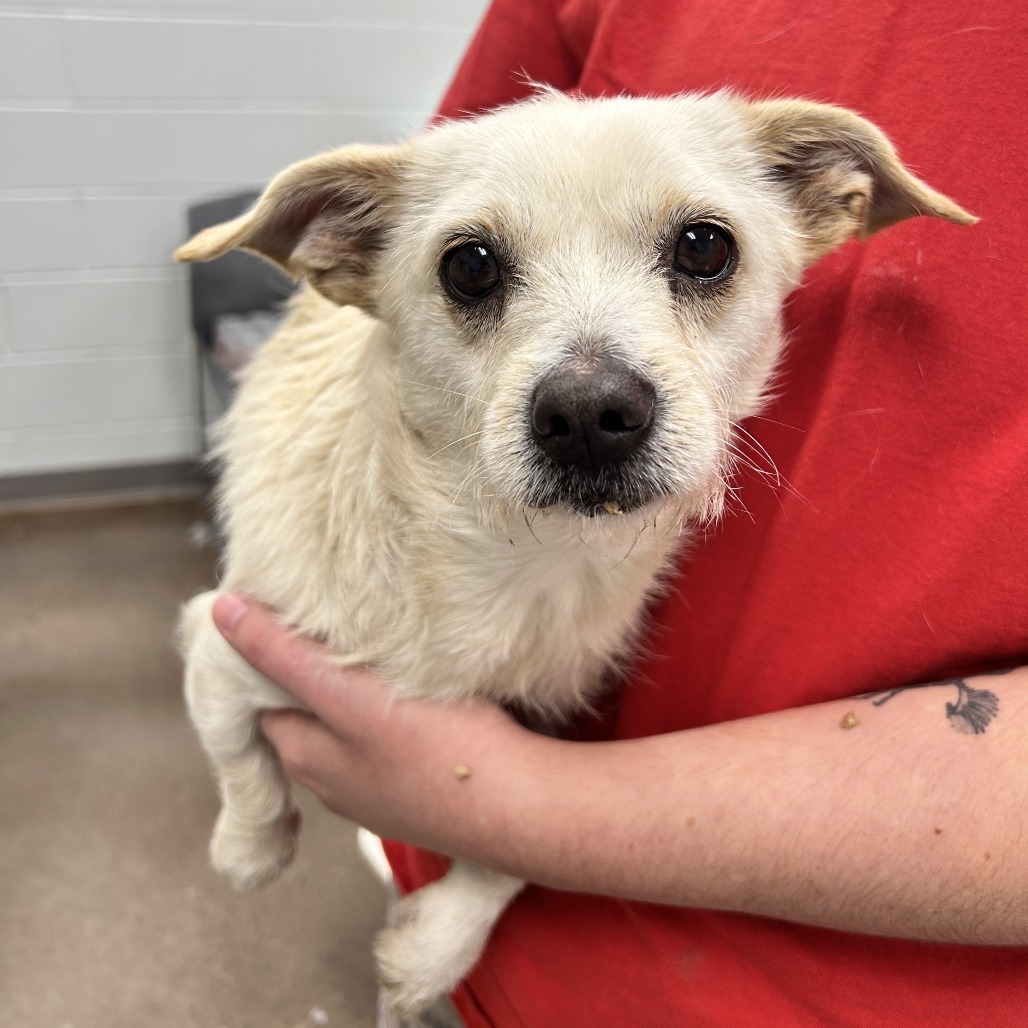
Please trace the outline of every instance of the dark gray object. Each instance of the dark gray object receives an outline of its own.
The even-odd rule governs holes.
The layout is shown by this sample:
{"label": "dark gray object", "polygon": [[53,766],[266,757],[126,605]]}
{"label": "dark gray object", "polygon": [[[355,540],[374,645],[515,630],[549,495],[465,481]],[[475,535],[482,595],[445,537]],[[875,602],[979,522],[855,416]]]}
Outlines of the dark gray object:
{"label": "dark gray object", "polygon": [[[222,410],[229,406],[236,384],[214,354],[219,319],[229,316],[243,316],[259,312],[273,312],[278,310],[295,289],[295,283],[272,265],[251,254],[236,249],[211,262],[190,264],[190,290],[192,323],[198,341],[200,408],[205,449],[207,442],[208,405],[205,384],[209,382]],[[260,195],[259,191],[248,191],[201,202],[188,208],[187,220],[190,237],[202,230],[240,215],[252,206]]]}

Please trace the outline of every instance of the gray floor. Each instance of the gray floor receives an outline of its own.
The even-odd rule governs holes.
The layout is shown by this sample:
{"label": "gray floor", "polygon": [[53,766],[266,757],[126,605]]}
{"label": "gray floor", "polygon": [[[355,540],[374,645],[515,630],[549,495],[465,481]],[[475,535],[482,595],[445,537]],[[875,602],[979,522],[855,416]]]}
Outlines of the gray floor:
{"label": "gray floor", "polygon": [[107,510],[0,515],[0,1025],[10,1028],[116,1028],[135,1026],[291,1028],[319,1024],[359,1028],[373,1024],[375,994],[369,940],[383,919],[382,889],[355,853],[353,828],[302,797],[305,819],[300,858],[280,882],[258,893],[234,894],[206,865],[206,840],[216,812],[216,797],[203,757],[182,709],[179,663],[170,640],[178,603],[214,580],[212,554],[190,544],[190,529],[202,514],[196,502],[178,502]]}

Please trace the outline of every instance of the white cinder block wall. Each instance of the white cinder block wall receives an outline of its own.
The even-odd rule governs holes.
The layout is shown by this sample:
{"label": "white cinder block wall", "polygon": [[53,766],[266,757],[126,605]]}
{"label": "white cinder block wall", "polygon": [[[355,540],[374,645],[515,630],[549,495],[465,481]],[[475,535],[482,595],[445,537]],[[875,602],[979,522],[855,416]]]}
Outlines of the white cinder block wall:
{"label": "white cinder block wall", "polygon": [[198,454],[194,343],[188,323],[187,273],[169,258],[184,235],[185,206],[197,199],[260,184],[288,163],[324,148],[354,141],[389,141],[419,127],[430,114],[486,5],[486,0],[66,0],[0,1],[0,476],[179,461]]}

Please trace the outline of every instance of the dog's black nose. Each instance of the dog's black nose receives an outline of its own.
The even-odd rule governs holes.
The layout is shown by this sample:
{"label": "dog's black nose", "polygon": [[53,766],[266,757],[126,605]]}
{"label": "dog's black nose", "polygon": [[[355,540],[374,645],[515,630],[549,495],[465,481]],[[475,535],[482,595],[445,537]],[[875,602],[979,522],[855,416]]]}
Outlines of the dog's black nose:
{"label": "dog's black nose", "polygon": [[652,383],[621,360],[609,356],[581,362],[563,364],[546,375],[537,386],[532,402],[532,428],[535,441],[556,462],[596,472],[601,465],[622,463],[633,454],[647,437],[653,424],[656,395]]}

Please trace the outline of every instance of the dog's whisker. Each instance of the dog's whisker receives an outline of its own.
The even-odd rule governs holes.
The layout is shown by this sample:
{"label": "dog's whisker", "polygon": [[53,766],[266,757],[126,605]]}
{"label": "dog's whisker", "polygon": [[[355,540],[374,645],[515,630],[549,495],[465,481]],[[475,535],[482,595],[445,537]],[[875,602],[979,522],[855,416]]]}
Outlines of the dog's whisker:
{"label": "dog's whisker", "polygon": [[532,522],[529,518],[527,510],[522,509],[522,513],[527,529],[535,541],[542,547],[542,544],[535,532]]}
{"label": "dog's whisker", "polygon": [[764,462],[761,454],[750,449],[744,449],[745,440],[739,440],[729,445],[728,450],[734,457],[738,465],[746,467],[755,473],[771,480],[776,487],[783,486],[782,475],[776,466],[769,466]]}
{"label": "dog's whisker", "polygon": [[728,451],[732,458],[733,470],[737,467],[745,468],[762,477],[772,480],[777,488],[783,485],[781,477],[773,471],[758,465],[751,456],[740,450],[730,443]]}
{"label": "dog's whisker", "polygon": [[400,378],[400,382],[422,388],[426,388],[435,390],[467,399],[480,404],[485,405],[487,401],[468,392],[453,388],[407,378]]}
{"label": "dog's whisker", "polygon": [[806,506],[814,513],[818,513],[817,507],[791,483],[789,479],[782,475],[774,462],[762,447],[759,448],[772,466],[772,471],[758,467],[749,456],[738,450],[733,450],[733,452],[743,465],[748,467],[758,474],[774,479],[776,488],[780,488]]}
{"label": "dog's whisker", "polygon": [[[648,521],[643,521],[633,539],[626,553],[609,569],[612,570],[620,566],[628,560],[635,548],[649,523]],[[656,516],[653,520],[654,527],[656,527]]]}
{"label": "dog's whisker", "polygon": [[746,506],[742,499],[740,489],[722,478],[721,484],[726,496],[730,498],[728,502],[731,506],[731,513],[741,513],[747,516],[751,521],[755,522],[755,518]]}
{"label": "dog's whisker", "polygon": [[735,429],[740,435],[740,441],[745,443],[753,448],[757,454],[767,461],[769,467],[780,484],[781,478],[778,468],[774,460],[763,445],[746,429],[741,425],[736,425]]}
{"label": "dog's whisker", "polygon": [[445,444],[428,456],[427,459],[431,460],[451,447],[463,443],[479,438],[485,434],[483,430],[479,430],[453,440]]}
{"label": "dog's whisker", "polygon": [[[781,488],[813,509],[813,505],[803,496],[779,470],[769,456],[767,458],[773,466],[771,470],[759,466],[755,461],[752,456],[739,449],[735,441],[729,441],[728,450],[739,466],[745,467],[762,477],[773,480],[776,488]],[[756,456],[765,456],[767,451],[762,452],[758,451]]]}
{"label": "dog's whisker", "polygon": [[439,521],[445,511],[449,513],[451,518],[450,527],[452,532],[453,525],[452,520],[453,513],[457,504],[457,500],[464,488],[475,478],[479,471],[483,460],[482,456],[480,455],[458,482],[456,486],[448,496],[446,502],[441,506],[433,523],[433,529],[438,527]]}
{"label": "dog's whisker", "polygon": [[778,426],[797,432],[805,433],[807,429],[761,415],[751,415],[747,420],[755,421],[759,421]]}

